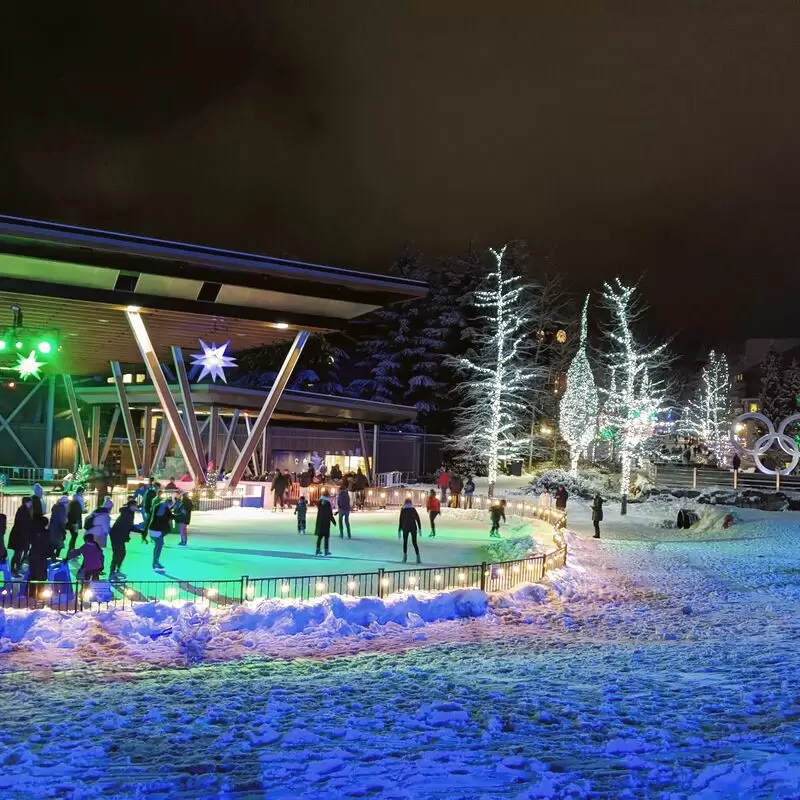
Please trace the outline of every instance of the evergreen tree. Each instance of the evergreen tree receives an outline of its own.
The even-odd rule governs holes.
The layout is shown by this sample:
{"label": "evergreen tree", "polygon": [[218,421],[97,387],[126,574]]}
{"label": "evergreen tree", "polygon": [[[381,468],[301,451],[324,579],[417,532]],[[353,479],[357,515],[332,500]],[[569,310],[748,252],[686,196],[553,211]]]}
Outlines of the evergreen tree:
{"label": "evergreen tree", "polygon": [[780,397],[781,419],[793,414],[800,412],[800,365],[796,359],[793,359],[790,365],[785,371],[782,376]]}
{"label": "evergreen tree", "polygon": [[761,365],[761,385],[759,397],[759,405],[762,413],[777,425],[784,416],[785,393],[782,388],[783,368],[782,358],[775,349],[770,349]]}

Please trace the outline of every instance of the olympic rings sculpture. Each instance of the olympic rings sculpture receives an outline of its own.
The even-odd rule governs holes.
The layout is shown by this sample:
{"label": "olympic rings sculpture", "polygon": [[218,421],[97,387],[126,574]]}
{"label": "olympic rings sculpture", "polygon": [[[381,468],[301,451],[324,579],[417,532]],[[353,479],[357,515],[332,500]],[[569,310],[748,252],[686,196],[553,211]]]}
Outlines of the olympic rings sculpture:
{"label": "olympic rings sculpture", "polygon": [[[764,474],[775,475],[788,475],[800,464],[800,449],[795,439],[784,432],[790,424],[800,421],[800,413],[790,415],[781,421],[776,432],[774,423],[762,413],[756,412],[747,412],[736,418],[733,422],[730,429],[730,439],[732,444],[737,451],[752,456],[758,469]],[[767,433],[756,440],[752,449],[743,446],[736,437],[736,428],[748,419],[757,420],[767,428]],[[770,469],[764,466],[760,459],[776,443],[785,453],[791,457],[791,462],[788,467],[778,470]]]}

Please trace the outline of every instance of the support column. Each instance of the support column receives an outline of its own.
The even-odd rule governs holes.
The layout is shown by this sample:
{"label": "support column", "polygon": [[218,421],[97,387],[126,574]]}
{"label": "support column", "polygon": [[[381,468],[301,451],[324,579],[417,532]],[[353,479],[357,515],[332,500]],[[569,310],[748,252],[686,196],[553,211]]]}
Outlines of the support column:
{"label": "support column", "polygon": [[208,423],[208,442],[207,451],[209,460],[214,462],[216,467],[219,468],[216,462],[217,450],[217,441],[219,429],[219,412],[218,407],[212,404],[210,408]]}
{"label": "support column", "polygon": [[267,446],[268,430],[268,426],[266,426],[262,434],[261,441],[261,472],[267,472]]}
{"label": "support column", "polygon": [[38,468],[39,465],[32,456],[19,437],[11,425],[12,421],[44,383],[41,379],[19,403],[6,419],[0,414],[0,433],[5,430],[13,440],[32,466]]}
{"label": "support column", "polygon": [[151,466],[151,471],[156,471],[160,466],[165,457],[172,436],[171,431],[166,419],[162,419],[162,426],[159,440]]}
{"label": "support column", "polygon": [[362,453],[365,461],[366,473],[371,485],[375,486],[375,479],[372,468],[372,460],[369,455],[366,444],[365,428],[364,423],[358,422],[358,429]]}
{"label": "support column", "polygon": [[97,404],[92,407],[92,413],[90,435],[90,456],[91,464],[97,468],[100,464],[99,460],[100,448],[100,428],[102,408]]}
{"label": "support column", "polygon": [[[255,451],[251,453],[249,461],[253,469],[254,476],[258,475],[260,471],[258,462]],[[245,425],[247,433],[247,442],[251,438],[252,432],[251,422],[248,415],[245,413]]]}
{"label": "support column", "polygon": [[55,390],[55,375],[48,376],[48,391],[46,407],[46,414],[45,451],[43,463],[45,468],[52,468],[52,457],[54,422]]}
{"label": "support column", "polygon": [[379,427],[377,423],[373,427],[373,437],[372,460],[373,483],[377,486],[377,465],[378,463],[377,459],[379,443]]}
{"label": "support column", "polygon": [[309,336],[308,331],[299,331],[267,396],[250,435],[234,465],[230,481],[230,488],[235,488],[244,473],[245,466],[253,453],[264,430],[269,422],[292,372],[298,361]]}
{"label": "support column", "polygon": [[120,408],[115,406],[113,410],[112,418],[110,423],[105,442],[99,457],[99,463],[104,464],[110,451],[120,414]]}
{"label": "support column", "polygon": [[177,406],[171,392],[139,311],[129,306],[125,313],[134,336],[168,424],[177,442],[190,474],[196,484],[204,484],[205,475],[179,414]]}
{"label": "support column", "polygon": [[144,475],[149,475],[152,471],[152,429],[153,411],[152,406],[147,405],[144,410],[143,419],[143,455],[142,462]]}
{"label": "support column", "polygon": [[184,423],[195,451],[198,463],[203,464],[203,474],[205,474],[205,460],[203,456],[204,450],[191,393],[191,389],[186,371],[181,348],[176,346],[171,346],[181,397],[184,413]]}
{"label": "support column", "polygon": [[139,449],[137,432],[133,420],[123,380],[121,367],[118,361],[111,361],[110,363],[115,386],[125,429],[130,449],[134,471],[137,476],[143,475],[142,463]]}
{"label": "support column", "polygon": [[80,416],[79,410],[72,380],[71,375],[65,373],[62,377],[64,382],[69,406],[75,429],[80,456],[83,463],[90,464],[90,453]]}
{"label": "support column", "polygon": [[[230,425],[226,432],[226,439],[222,451],[220,455],[218,467],[224,471],[225,465],[232,445],[239,419],[240,413],[240,409],[234,409]],[[224,430],[225,426],[224,421],[220,418],[219,423]]]}

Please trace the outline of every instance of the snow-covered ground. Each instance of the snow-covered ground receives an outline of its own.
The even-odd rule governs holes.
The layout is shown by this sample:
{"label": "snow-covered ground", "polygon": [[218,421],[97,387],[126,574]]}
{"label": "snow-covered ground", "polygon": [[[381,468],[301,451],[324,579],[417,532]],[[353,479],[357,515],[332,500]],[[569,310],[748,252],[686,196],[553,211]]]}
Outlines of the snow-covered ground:
{"label": "snow-covered ground", "polygon": [[116,798],[498,798],[695,798],[800,798],[800,553],[795,515],[739,512],[739,522],[726,532],[710,523],[690,532],[658,528],[661,511],[638,507],[623,521],[608,507],[601,541],[588,539],[588,514],[581,504],[570,504],[570,563],[544,585],[490,598],[477,591],[455,593],[443,604],[455,617],[437,623],[426,598],[405,597],[356,612],[329,598],[267,624],[256,606],[236,610],[222,630],[204,611],[147,606],[128,630],[114,630],[124,619],[83,614],[84,632],[63,649],[64,638],[10,646],[2,660],[3,724],[0,728],[0,786],[9,797]]}
{"label": "snow-covered ground", "polygon": [[[306,536],[298,535],[295,516],[289,511],[275,513],[261,509],[233,508],[223,511],[193,513],[188,547],[178,547],[179,537],[173,534],[167,536],[161,560],[167,570],[164,579],[190,581],[237,579],[244,574],[253,577],[284,577],[333,573],[352,573],[401,568],[402,546],[397,537],[398,510],[360,512],[351,514],[352,539],[340,539],[338,532],[331,532],[331,557],[323,560],[315,557],[316,538],[313,534],[316,510],[309,509]],[[446,509],[438,520],[436,539],[428,538],[428,516],[421,512],[424,528],[420,549],[425,566],[453,565],[481,563],[488,540],[489,525],[484,512],[476,512],[471,519],[467,513]],[[123,570],[131,581],[159,579],[152,569],[152,544],[143,544],[139,535],[132,533]],[[504,535],[533,535],[540,543],[552,545],[551,528],[543,522],[524,523],[512,519],[504,529]],[[105,557],[110,560],[110,544]]]}

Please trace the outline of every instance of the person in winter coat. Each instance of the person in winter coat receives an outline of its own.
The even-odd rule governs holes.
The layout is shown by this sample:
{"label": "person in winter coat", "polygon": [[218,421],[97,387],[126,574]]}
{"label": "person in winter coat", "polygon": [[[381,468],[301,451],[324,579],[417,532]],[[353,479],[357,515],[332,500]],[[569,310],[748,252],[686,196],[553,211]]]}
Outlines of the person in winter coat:
{"label": "person in winter coat", "polygon": [[732,462],[732,467],[734,472],[739,472],[741,465],[741,459],[737,452],[733,457]]}
{"label": "person in winter coat", "polygon": [[499,502],[493,503],[490,509],[490,517],[491,523],[490,538],[500,538],[499,528],[501,520],[504,524],[506,521],[505,511],[506,507],[506,500],[502,498]]}
{"label": "person in winter coat", "polygon": [[436,494],[436,490],[431,489],[427,498],[426,505],[426,509],[428,513],[430,525],[430,529],[429,538],[434,538],[436,535],[435,519],[441,514],[441,504],[439,499]]}
{"label": "person in winter coat", "polygon": [[104,555],[102,550],[94,540],[94,536],[89,532],[84,535],[84,544],[79,548],[73,550],[68,553],[67,558],[69,560],[80,557],[84,558],[78,572],[83,582],[84,588],[93,580],[98,580],[104,568]]}
{"label": "person in winter coat", "polygon": [[356,474],[354,482],[356,494],[356,508],[362,512],[364,509],[366,497],[366,491],[369,486],[369,481],[360,468],[358,468]]}
{"label": "person in winter coat", "polygon": [[445,505],[447,501],[447,492],[450,479],[450,475],[446,468],[443,466],[438,476],[437,483],[440,490],[440,501],[442,505]]}
{"label": "person in winter coat", "polygon": [[5,536],[7,523],[7,519],[5,514],[0,513],[0,565],[6,565],[8,554],[5,542]]}
{"label": "person in winter coat", "polygon": [[154,508],[158,501],[160,490],[160,485],[151,477],[148,485],[142,497],[143,523],[141,534],[143,543],[147,543],[147,536],[150,523]]}
{"label": "person in winter coat", "polygon": [[297,528],[298,534],[306,534],[306,521],[308,504],[306,500],[305,496],[301,496],[296,504],[294,513],[297,517]]}
{"label": "person in winter coat", "polygon": [[273,493],[273,512],[277,511],[279,504],[282,511],[284,510],[285,498],[285,492],[287,488],[287,482],[283,473],[278,469],[276,469],[271,485],[271,490]]}
{"label": "person in winter coat", "polygon": [[93,540],[101,549],[105,549],[111,526],[111,511],[113,504],[110,498],[105,498],[102,504],[93,512],[89,516],[86,520],[84,525],[86,532],[93,534]]}
{"label": "person in winter coat", "polygon": [[337,483],[341,481],[343,477],[341,469],[338,464],[335,463],[332,468],[330,474],[330,479]]}
{"label": "person in winter coat", "polygon": [[84,499],[81,491],[77,491],[73,496],[67,507],[67,529],[70,535],[70,540],[68,546],[68,551],[75,549],[77,541],[78,534],[83,525]]}
{"label": "person in winter coat", "polygon": [[319,504],[315,527],[315,533],[317,537],[316,554],[318,556],[322,555],[321,546],[324,541],[324,556],[330,556],[330,551],[329,544],[331,525],[334,521],[334,515],[327,490],[321,496]]}
{"label": "person in winter coat", "polygon": [[557,510],[566,511],[568,497],[568,493],[566,489],[563,485],[560,485],[557,490],[555,497],[555,504]]}
{"label": "person in winter coat", "polygon": [[407,552],[409,535],[411,538],[412,544],[416,554],[416,563],[421,565],[421,559],[420,552],[417,540],[417,536],[421,531],[421,521],[419,515],[410,498],[407,498],[400,512],[398,527],[398,533],[402,534],[403,546],[403,563],[407,563]]}
{"label": "person in winter coat", "polygon": [[62,495],[54,506],[51,513],[48,527],[51,552],[51,556],[55,559],[59,559],[65,543],[67,528],[68,512],[67,510],[69,499],[67,495]]}
{"label": "person in winter coat", "polygon": [[24,497],[16,512],[14,521],[9,538],[8,548],[14,551],[10,567],[12,574],[20,575],[23,562],[27,558],[30,549],[33,523],[32,509],[33,501],[32,497]]}
{"label": "person in winter coat", "polygon": [[347,538],[351,539],[350,514],[351,509],[350,500],[350,495],[346,488],[340,488],[337,497],[337,514],[339,519],[338,523],[340,534],[340,538],[344,538],[344,531],[345,525],[347,530]]}
{"label": "person in winter coat", "polygon": [[191,496],[188,492],[177,492],[175,504],[172,509],[172,517],[176,523],[180,537],[179,546],[187,546],[188,542],[188,531],[191,521],[191,517],[193,509],[193,502]]}
{"label": "person in winter coat", "polygon": [[448,483],[448,487],[451,495],[450,506],[454,508],[460,508],[460,496],[463,489],[463,479],[458,475],[452,472]]}
{"label": "person in winter coat", "polygon": [[469,509],[473,509],[473,498],[475,490],[475,484],[472,476],[468,476],[464,486],[465,502],[465,508]]}
{"label": "person in winter coat", "polygon": [[51,548],[49,534],[47,528],[47,518],[43,516],[33,516],[31,522],[31,541],[28,559],[29,563],[28,580],[28,597],[35,597],[41,587],[41,583],[47,582],[47,561],[51,553]]}
{"label": "person in winter coat", "polygon": [[170,501],[159,498],[159,500],[154,506],[149,525],[148,531],[153,541],[154,546],[152,566],[153,570],[160,571],[164,569],[160,561],[160,557],[163,549],[165,535],[170,532],[171,524],[171,515],[172,505]]}
{"label": "person in winter coat", "polygon": [[44,517],[46,509],[43,494],[43,487],[37,483],[33,486],[32,509],[32,513],[33,517]]}
{"label": "person in winter coat", "polygon": [[122,508],[117,518],[111,527],[109,535],[112,551],[112,556],[110,570],[110,576],[112,580],[125,577],[121,570],[126,554],[126,545],[130,540],[130,534],[135,524],[135,517],[137,509],[136,500],[130,499],[126,505]]}
{"label": "person in winter coat", "polygon": [[600,523],[603,519],[603,498],[598,494],[596,494],[593,500],[592,507],[592,519],[594,530],[594,534],[593,538],[600,538]]}

